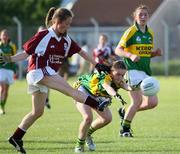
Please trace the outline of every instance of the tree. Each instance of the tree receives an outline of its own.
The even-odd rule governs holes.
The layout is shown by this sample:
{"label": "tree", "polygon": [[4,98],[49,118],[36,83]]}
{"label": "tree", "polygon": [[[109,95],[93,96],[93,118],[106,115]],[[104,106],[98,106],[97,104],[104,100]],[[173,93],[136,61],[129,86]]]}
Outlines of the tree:
{"label": "tree", "polygon": [[21,21],[23,25],[42,25],[40,24],[44,23],[45,17],[50,7],[59,7],[61,3],[61,0],[0,0],[0,25],[10,25],[14,24],[12,20],[13,17],[15,16]]}

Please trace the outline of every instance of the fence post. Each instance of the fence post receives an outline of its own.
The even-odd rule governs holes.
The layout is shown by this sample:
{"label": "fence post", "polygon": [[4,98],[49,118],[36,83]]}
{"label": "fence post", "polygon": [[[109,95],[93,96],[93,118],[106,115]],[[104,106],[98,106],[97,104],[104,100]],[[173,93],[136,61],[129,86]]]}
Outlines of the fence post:
{"label": "fence post", "polygon": [[94,40],[95,46],[98,42],[99,34],[99,25],[97,21],[93,18],[90,19],[90,20],[94,26]]}
{"label": "fence post", "polygon": [[[18,52],[22,52],[22,25],[19,19],[15,16],[14,15],[13,20],[17,25],[17,33],[18,47]],[[23,68],[22,63],[22,62],[18,62],[19,69],[18,76],[18,77],[21,81],[22,77],[23,69],[22,66]]]}
{"label": "fence post", "polygon": [[164,20],[162,20],[162,24],[164,28],[164,64],[165,72],[164,72],[166,77],[167,76],[169,75],[169,63],[168,65],[169,59],[169,28],[167,24]]}

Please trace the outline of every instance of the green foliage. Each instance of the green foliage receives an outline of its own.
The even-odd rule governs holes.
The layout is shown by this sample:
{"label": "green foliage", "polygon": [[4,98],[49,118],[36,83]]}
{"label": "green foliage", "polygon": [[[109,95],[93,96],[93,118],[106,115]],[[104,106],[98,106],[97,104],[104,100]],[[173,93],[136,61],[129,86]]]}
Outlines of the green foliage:
{"label": "green foliage", "polygon": [[[169,66],[168,68],[169,72],[169,75],[180,75],[180,68],[179,70],[180,66],[180,60],[172,60],[168,62]],[[152,69],[153,75],[164,75],[165,73],[164,74],[165,70],[164,63],[162,62],[153,62],[155,63],[151,63],[151,67]]]}
{"label": "green foliage", "polygon": [[[113,121],[108,125],[102,129],[98,130],[93,136],[96,144],[96,150],[93,154],[169,154],[176,154],[180,153],[180,145],[179,141],[180,135],[179,123],[180,111],[180,98],[177,94],[180,90],[180,77],[170,77],[166,78],[162,77],[156,77],[160,80],[161,89],[158,95],[159,97],[159,105],[155,109],[142,112],[138,112],[132,124],[132,128],[134,132],[135,137],[131,139],[127,138],[120,138],[118,134],[120,122],[119,117],[117,113],[120,103],[114,101],[110,107],[113,115]],[[51,110],[46,109],[44,114],[28,131],[24,138],[24,145],[28,154],[72,154],[74,149],[76,139],[79,125],[82,119],[80,114],[75,107],[72,99],[57,92],[50,90],[50,101],[52,106]],[[31,96],[25,93],[27,86],[25,81],[17,81],[11,86],[7,106],[7,114],[3,116],[0,116],[0,153],[5,154],[13,154],[17,152],[7,143],[7,139],[14,131],[22,119],[24,115],[31,111]],[[118,91],[121,93],[125,100],[130,101],[126,92],[122,90]],[[86,149],[86,154],[92,154]]]}
{"label": "green foliage", "polygon": [[42,25],[44,22],[45,17],[49,8],[54,6],[59,8],[61,0],[1,0],[0,3],[0,25],[12,25],[13,23],[12,19],[15,15],[24,25],[29,25],[27,24],[34,25]]}

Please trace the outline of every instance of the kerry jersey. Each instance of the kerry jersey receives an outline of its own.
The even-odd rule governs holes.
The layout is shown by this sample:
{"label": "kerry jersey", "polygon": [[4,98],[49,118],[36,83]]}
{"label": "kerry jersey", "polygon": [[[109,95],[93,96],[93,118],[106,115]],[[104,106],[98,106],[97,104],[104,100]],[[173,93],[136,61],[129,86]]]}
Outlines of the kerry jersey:
{"label": "kerry jersey", "polygon": [[103,83],[107,83],[107,84],[111,85],[112,89],[113,87],[116,92],[119,88],[117,88],[113,82],[111,77],[110,74],[102,73],[98,73],[98,72],[96,73],[86,74],[79,77],[78,79],[80,83],[80,85],[84,87],[89,93],[95,96],[99,96],[110,97],[110,96],[103,87],[102,85]]}
{"label": "kerry jersey", "polygon": [[125,51],[129,52],[136,55],[140,56],[140,60],[137,62],[132,62],[129,58],[125,58],[124,56],[125,65],[126,63],[128,70],[130,70],[134,69],[146,72],[149,75],[151,75],[150,63],[152,48],[153,50],[153,33],[151,29],[146,26],[146,29],[144,33],[140,30],[136,22],[133,26],[132,26],[127,30],[125,32],[120,41],[118,45],[119,46],[123,47]]}
{"label": "kerry jersey", "polygon": [[[0,43],[0,52],[1,52],[5,55],[10,56],[15,55],[17,50],[15,44],[14,44],[11,42],[7,43],[9,44],[3,44],[1,41]],[[0,63],[0,68],[8,69],[14,71],[15,72],[16,71],[16,67],[15,63],[9,62],[11,63]]]}

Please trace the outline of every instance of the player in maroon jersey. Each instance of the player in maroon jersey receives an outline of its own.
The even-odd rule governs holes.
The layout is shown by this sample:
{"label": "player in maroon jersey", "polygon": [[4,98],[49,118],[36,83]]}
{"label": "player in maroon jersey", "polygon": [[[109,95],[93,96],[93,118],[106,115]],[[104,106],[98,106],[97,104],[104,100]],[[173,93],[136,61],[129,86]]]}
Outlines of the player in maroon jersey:
{"label": "player in maroon jersey", "polygon": [[[94,49],[93,50],[93,57],[97,63],[104,64],[108,66],[111,66],[113,62],[114,60],[115,62],[115,58],[113,58],[113,51],[108,42],[108,36],[105,34],[100,34],[99,37],[98,44],[96,48]],[[90,70],[93,71],[94,67],[92,64]]]}
{"label": "player in maroon jersey", "polygon": [[105,107],[110,100],[106,100],[103,102],[98,102],[86,94],[75,89],[70,86],[64,78],[60,76],[57,72],[63,62],[66,58],[70,57],[74,54],[77,53],[92,64],[93,64],[98,71],[108,71],[108,69],[103,65],[97,63],[84,51],[68,36],[67,31],[71,24],[73,15],[71,11],[67,9],[63,8],[51,8],[47,14],[46,19],[48,25],[46,30],[41,31],[37,33],[29,40],[23,45],[24,51],[21,53],[11,57],[5,56],[0,56],[0,58],[7,62],[16,62],[25,59],[30,56],[28,67],[27,79],[28,85],[28,91],[32,96],[32,110],[24,117],[16,130],[12,136],[8,139],[11,144],[21,153],[27,153],[23,147],[23,143],[22,139],[28,129],[37,119],[43,115],[44,109],[44,104],[47,97],[48,88],[54,89],[59,91],[66,95],[71,97],[77,101],[88,105],[99,110],[103,110],[103,108],[98,108],[105,104]]}

